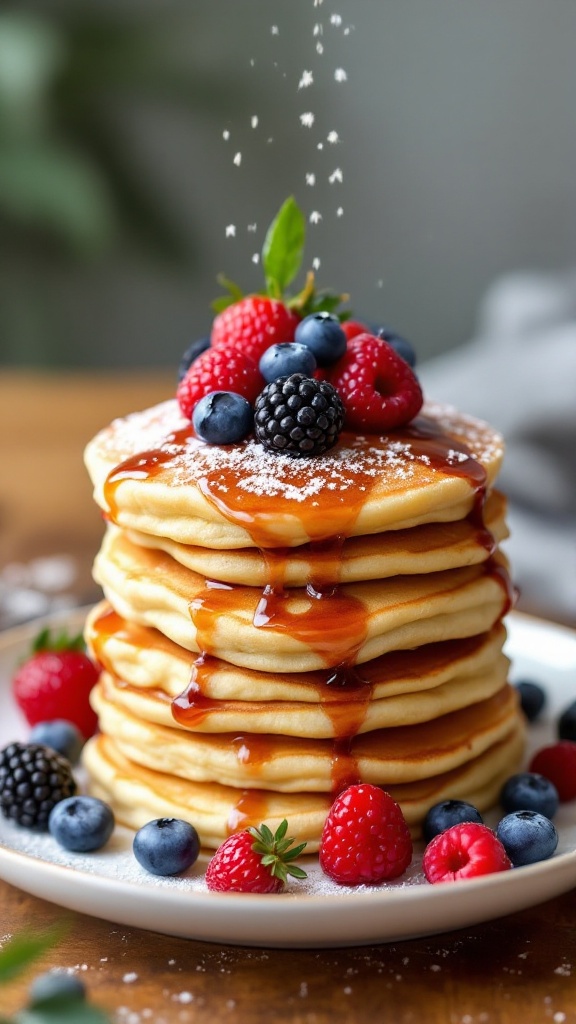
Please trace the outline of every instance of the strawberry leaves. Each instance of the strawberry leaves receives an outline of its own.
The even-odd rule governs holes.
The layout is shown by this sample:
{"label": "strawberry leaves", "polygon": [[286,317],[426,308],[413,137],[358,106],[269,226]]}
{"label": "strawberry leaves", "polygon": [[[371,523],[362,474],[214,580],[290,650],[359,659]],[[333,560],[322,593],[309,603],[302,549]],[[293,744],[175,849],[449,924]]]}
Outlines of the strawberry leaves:
{"label": "strawberry leaves", "polygon": [[[261,261],[264,272],[265,287],[259,294],[283,302],[288,308],[301,317],[318,311],[337,312],[336,308],[349,297],[325,290],[316,291],[313,271],[307,273],[304,285],[300,292],[292,296],[287,292],[302,267],[306,238],[306,219],[294,197],[289,197],[282,205],[267,230],[261,254]],[[216,315],[245,296],[237,284],[222,274],[218,276],[218,283],[226,290],[226,294],[216,299],[211,305]],[[338,312],[340,319],[349,318],[349,312]]]}
{"label": "strawberry leaves", "polygon": [[252,846],[252,850],[261,856],[262,865],[266,867],[272,876],[280,879],[285,883],[289,875],[295,878],[302,879],[307,877],[306,872],[293,862],[303,851],[308,843],[304,842],[290,849],[295,839],[286,837],[288,822],[284,819],[274,834],[264,822],[259,828],[249,826],[247,830],[255,841]]}

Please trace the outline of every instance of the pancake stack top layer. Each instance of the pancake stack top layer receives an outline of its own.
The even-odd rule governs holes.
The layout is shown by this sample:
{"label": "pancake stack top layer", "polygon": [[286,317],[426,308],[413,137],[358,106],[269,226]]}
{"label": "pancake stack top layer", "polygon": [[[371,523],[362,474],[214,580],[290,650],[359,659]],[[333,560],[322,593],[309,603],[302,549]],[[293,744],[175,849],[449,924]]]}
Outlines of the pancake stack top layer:
{"label": "pancake stack top layer", "polygon": [[196,439],[174,400],[113,423],[90,442],[85,455],[96,499],[110,523],[94,568],[107,600],[91,614],[85,635],[105,670],[94,696],[102,733],[86,747],[86,760],[96,791],[112,802],[120,819],[136,827],[162,813],[191,819],[205,844],[215,846],[232,830],[265,820],[272,826],[287,816],[292,831],[316,847],[333,794],[360,778],[383,786],[396,796],[415,831],[430,804],[448,796],[470,799],[481,807],[491,803],[522,752],[522,722],[508,681],[501,620],[510,606],[511,590],[498,542],[506,536],[504,499],[493,489],[503,453],[502,439],[490,426],[446,408],[427,404],[418,418],[384,436],[344,434],[333,449],[309,460],[268,452],[252,438],[235,445],[208,445]]}

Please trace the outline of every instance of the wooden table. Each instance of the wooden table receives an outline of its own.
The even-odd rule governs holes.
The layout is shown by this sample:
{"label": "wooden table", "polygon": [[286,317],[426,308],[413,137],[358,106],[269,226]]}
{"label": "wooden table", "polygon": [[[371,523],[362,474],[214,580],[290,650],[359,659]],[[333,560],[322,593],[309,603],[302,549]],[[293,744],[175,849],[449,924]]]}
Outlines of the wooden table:
{"label": "wooden table", "polygon": [[[91,1000],[109,1013],[116,1024],[171,1024],[226,1021],[232,1024],[253,1024],[270,1020],[300,1024],[336,1024],[371,1020],[408,1024],[513,1024],[576,1022],[576,890],[538,907],[476,927],[431,938],[377,946],[329,950],[279,950],[226,947],[168,937],[70,913],[0,882],[0,940],[26,929],[42,930],[53,923],[65,921],[67,930],[55,948],[43,958],[42,966],[77,967],[88,987]],[[0,376],[0,464],[2,468],[0,499],[0,565],[55,553],[73,552],[81,566],[77,582],[79,599],[91,598],[89,566],[102,534],[101,519],[93,504],[80,453],[86,440],[109,419],[166,397],[173,391],[174,378],[165,374],[72,374],[53,377],[4,371]],[[31,974],[0,990],[0,1010],[10,1014],[23,1005],[27,983]]]}

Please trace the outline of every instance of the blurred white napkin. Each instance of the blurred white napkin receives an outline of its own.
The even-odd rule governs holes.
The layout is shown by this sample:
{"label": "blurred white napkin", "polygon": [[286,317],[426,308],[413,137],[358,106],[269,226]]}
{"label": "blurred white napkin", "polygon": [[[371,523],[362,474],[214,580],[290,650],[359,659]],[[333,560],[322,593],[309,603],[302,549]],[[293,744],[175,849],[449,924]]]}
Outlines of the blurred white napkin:
{"label": "blurred white napkin", "polygon": [[507,494],[511,505],[509,518],[512,536],[506,547],[514,567],[514,576],[527,602],[576,623],[576,270],[554,275],[519,273],[502,278],[489,290],[481,306],[476,337],[467,344],[419,366],[419,375],[426,395],[488,420],[506,436],[506,456],[499,485]]}

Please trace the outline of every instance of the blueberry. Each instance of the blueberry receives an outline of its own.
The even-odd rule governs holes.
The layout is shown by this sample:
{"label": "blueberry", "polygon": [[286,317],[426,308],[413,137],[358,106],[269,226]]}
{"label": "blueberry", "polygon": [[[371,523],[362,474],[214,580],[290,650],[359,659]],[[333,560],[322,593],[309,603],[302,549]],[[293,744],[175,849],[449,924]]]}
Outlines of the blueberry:
{"label": "blueberry", "polygon": [[545,690],[538,684],[530,680],[520,680],[515,683],[515,687],[519,695],[522,710],[526,718],[530,722],[535,721],[545,706],[546,700]]}
{"label": "blueberry", "polygon": [[413,369],[416,365],[417,360],[415,351],[413,346],[408,340],[403,337],[391,332],[379,332],[379,336],[383,338],[408,365]]}
{"label": "blueberry", "polygon": [[294,342],[274,344],[264,352],[259,363],[259,369],[266,382],[270,383],[283,376],[289,376],[294,373],[301,373],[307,376],[312,376],[317,365],[315,356],[308,346]]}
{"label": "blueberry", "polygon": [[51,721],[40,722],[33,727],[30,733],[29,742],[48,746],[65,757],[73,764],[77,763],[85,741],[83,735],[73,723],[63,719],[55,719]]}
{"label": "blueberry", "polygon": [[63,848],[76,852],[87,852],[101,848],[109,839],[113,831],[115,822],[113,813],[110,807],[100,799],[88,796],[74,796],[65,799],[56,804],[50,814],[48,825],[50,833]]}
{"label": "blueberry", "polygon": [[184,377],[192,364],[210,345],[210,337],[203,337],[194,341],[185,351],[182,356],[179,365],[177,378],[179,383]]}
{"label": "blueberry", "polygon": [[557,727],[558,739],[565,740],[576,741],[576,701],[567,706],[561,714],[558,720]]}
{"label": "blueberry", "polygon": [[86,996],[86,990],[82,981],[74,975],[62,970],[50,970],[36,977],[31,984],[28,995],[31,1005],[51,999],[62,998],[84,1000]]}
{"label": "blueberry", "polygon": [[468,822],[483,824],[483,819],[476,807],[462,800],[448,799],[431,807],[427,813],[423,825],[423,837],[426,843],[430,842],[436,835],[457,824]]}
{"label": "blueberry", "polygon": [[548,818],[552,818],[558,809],[559,803],[558,791],[552,782],[536,772],[520,772],[509,778],[501,791],[500,800],[502,807],[506,813],[523,810],[530,810],[538,812]]}
{"label": "blueberry", "polygon": [[558,842],[558,834],[556,828],[549,818],[532,809],[514,811],[499,821],[496,831],[496,836],[503,845],[510,860],[515,867],[524,865],[547,859],[555,852]]}
{"label": "blueberry", "polygon": [[133,841],[133,852],[140,865],[151,873],[164,876],[178,874],[194,864],[200,851],[200,841],[195,828],[186,821],[173,818],[160,818],[149,822],[137,831]]}
{"label": "blueberry", "polygon": [[195,432],[198,437],[210,444],[222,445],[235,443],[246,437],[252,429],[253,423],[253,411],[249,402],[242,396],[234,392],[222,391],[215,391],[206,395],[198,401],[193,412],[192,421]]}
{"label": "blueberry", "polygon": [[294,341],[309,348],[315,356],[316,362],[319,367],[327,367],[336,362],[346,352],[347,342],[346,336],[337,317],[327,312],[318,312],[305,317],[296,327]]}

